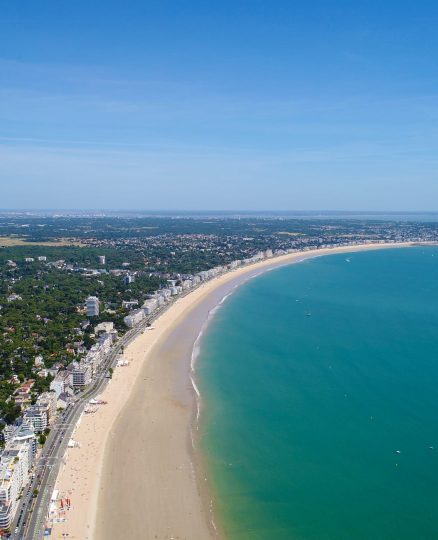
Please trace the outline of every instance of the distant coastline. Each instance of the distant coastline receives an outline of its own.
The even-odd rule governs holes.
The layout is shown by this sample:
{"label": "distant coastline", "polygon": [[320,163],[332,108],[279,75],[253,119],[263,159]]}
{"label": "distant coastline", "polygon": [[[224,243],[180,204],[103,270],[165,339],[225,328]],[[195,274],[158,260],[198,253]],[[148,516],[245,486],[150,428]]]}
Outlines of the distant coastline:
{"label": "distant coastline", "polygon": [[68,492],[73,502],[67,523],[55,525],[54,534],[66,532],[79,538],[103,540],[109,538],[163,537],[167,535],[195,540],[220,537],[213,520],[213,502],[207,486],[204,469],[192,431],[196,434],[199,417],[199,392],[194,374],[199,337],[218,305],[241,284],[267,271],[311,258],[339,253],[405,247],[414,243],[359,245],[299,252],[270,259],[226,273],[208,282],[177,302],[154,323],[154,328],[139,336],[127,349],[125,355],[131,365],[116,370],[113,380],[102,396],[109,404],[95,414],[83,417],[74,436],[81,446],[68,450],[64,466],[58,478],[57,489]]}

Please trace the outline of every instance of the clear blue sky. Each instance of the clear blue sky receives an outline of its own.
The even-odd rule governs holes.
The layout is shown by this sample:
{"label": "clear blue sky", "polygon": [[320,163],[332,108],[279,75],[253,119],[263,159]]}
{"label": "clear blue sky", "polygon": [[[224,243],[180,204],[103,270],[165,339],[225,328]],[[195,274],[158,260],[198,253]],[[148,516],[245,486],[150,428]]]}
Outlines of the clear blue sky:
{"label": "clear blue sky", "polygon": [[226,0],[217,1],[165,0],[122,1],[42,0],[28,2],[0,1],[0,208],[241,209],[318,209],[434,210],[438,209],[438,1]]}

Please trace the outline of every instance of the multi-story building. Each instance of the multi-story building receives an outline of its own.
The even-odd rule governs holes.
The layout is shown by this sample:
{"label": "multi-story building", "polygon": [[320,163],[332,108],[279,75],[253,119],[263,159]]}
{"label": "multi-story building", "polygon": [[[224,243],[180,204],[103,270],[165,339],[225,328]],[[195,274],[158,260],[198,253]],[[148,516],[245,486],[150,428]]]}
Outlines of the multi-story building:
{"label": "multi-story building", "polygon": [[236,260],[234,261],[233,261],[228,264],[228,268],[230,269],[234,269],[241,265],[241,261],[240,260]]}
{"label": "multi-story building", "polygon": [[138,306],[138,300],[131,300],[127,301],[122,301],[122,308],[130,310],[136,308],[134,307]]}
{"label": "multi-story building", "polygon": [[32,425],[27,423],[28,422],[23,421],[19,427],[15,431],[11,438],[14,444],[28,444],[29,446],[28,450],[29,454],[29,460],[33,461],[37,451],[37,440],[35,435],[35,431]]}
{"label": "multi-story building", "polygon": [[57,407],[63,409],[65,409],[67,406],[70,400],[70,395],[66,393],[63,393],[59,395],[57,399]]}
{"label": "multi-story building", "polygon": [[99,264],[101,265],[105,265],[106,263],[106,256],[104,255],[100,255],[102,256],[98,256]]}
{"label": "multi-story building", "polygon": [[149,315],[153,313],[157,308],[158,306],[158,302],[156,298],[152,298],[145,301],[142,307],[143,311],[144,311],[145,315]]}
{"label": "multi-story building", "polygon": [[104,333],[99,337],[98,342],[98,346],[101,350],[103,354],[104,355],[108,353],[112,345],[113,341],[113,334],[111,333]]}
{"label": "multi-story building", "polygon": [[89,296],[86,301],[86,304],[87,316],[91,317],[94,316],[98,316],[99,314],[100,306],[100,302],[97,296]]}
{"label": "multi-story building", "polygon": [[103,322],[95,326],[94,331],[97,334],[104,332],[104,333],[108,333],[113,331],[114,329],[114,323],[112,322]]}
{"label": "multi-story building", "polygon": [[47,424],[50,425],[53,421],[56,414],[56,405],[57,397],[55,392],[45,392],[39,396],[36,403],[36,406],[46,413],[47,417]]}
{"label": "multi-story building", "polygon": [[17,427],[15,432],[9,439],[0,455],[0,529],[8,531],[15,516],[18,507],[20,491],[29,482],[29,472],[31,468],[36,451],[36,441],[33,429],[28,425],[24,423],[21,426]]}
{"label": "multi-story building", "polygon": [[130,328],[134,327],[137,324],[144,318],[145,314],[144,310],[143,309],[139,309],[131,312],[128,316],[124,317],[124,322],[127,327]]}
{"label": "multi-story building", "polygon": [[193,285],[193,284],[192,280],[188,279],[187,279],[182,282],[182,288],[185,290],[190,289]]}
{"label": "multi-story building", "polygon": [[63,393],[67,393],[70,386],[70,376],[69,372],[65,370],[61,370],[56,374],[54,379],[50,385],[50,390],[54,392],[57,398]]}
{"label": "multi-story building", "polygon": [[23,485],[21,477],[20,467],[10,457],[6,458],[2,457],[0,463],[0,528],[6,531],[8,531],[15,516],[18,505],[18,499],[20,491]]}
{"label": "multi-story building", "polygon": [[158,293],[153,297],[156,299],[157,303],[158,306],[162,306],[166,301],[165,297],[162,295]]}
{"label": "multi-story building", "polygon": [[165,300],[169,300],[172,294],[170,289],[168,288],[164,288],[159,291],[159,294],[164,297]]}
{"label": "multi-story building", "polygon": [[90,382],[92,374],[92,364],[82,361],[80,362],[73,362],[71,365],[71,386],[75,389],[83,389]]}
{"label": "multi-story building", "polygon": [[202,271],[197,274],[197,275],[198,276],[200,281],[205,281],[209,279],[209,276],[208,271]]}
{"label": "multi-story building", "polygon": [[46,408],[33,405],[26,410],[24,414],[24,421],[32,426],[35,431],[39,433],[43,432],[49,425],[48,418],[48,413]]}

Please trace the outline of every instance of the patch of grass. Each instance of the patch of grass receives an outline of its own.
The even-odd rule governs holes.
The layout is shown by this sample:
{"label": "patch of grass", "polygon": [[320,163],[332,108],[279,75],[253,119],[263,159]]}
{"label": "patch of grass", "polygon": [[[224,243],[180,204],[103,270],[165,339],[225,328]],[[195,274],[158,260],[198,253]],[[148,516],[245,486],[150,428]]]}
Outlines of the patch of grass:
{"label": "patch of grass", "polygon": [[81,242],[71,240],[67,238],[63,238],[59,240],[53,241],[46,241],[34,242],[30,241],[23,237],[9,236],[11,237],[0,237],[0,247],[27,246],[48,246],[52,247],[73,246],[82,246]]}

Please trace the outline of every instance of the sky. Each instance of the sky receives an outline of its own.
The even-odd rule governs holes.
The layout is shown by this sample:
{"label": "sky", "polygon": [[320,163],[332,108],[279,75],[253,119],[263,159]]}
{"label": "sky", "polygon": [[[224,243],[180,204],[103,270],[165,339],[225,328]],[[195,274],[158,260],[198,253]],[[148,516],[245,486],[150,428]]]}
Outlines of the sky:
{"label": "sky", "polygon": [[438,2],[431,0],[338,0],[184,0],[101,1],[67,0],[24,2],[0,0],[0,208],[31,208],[217,210],[438,210]]}

